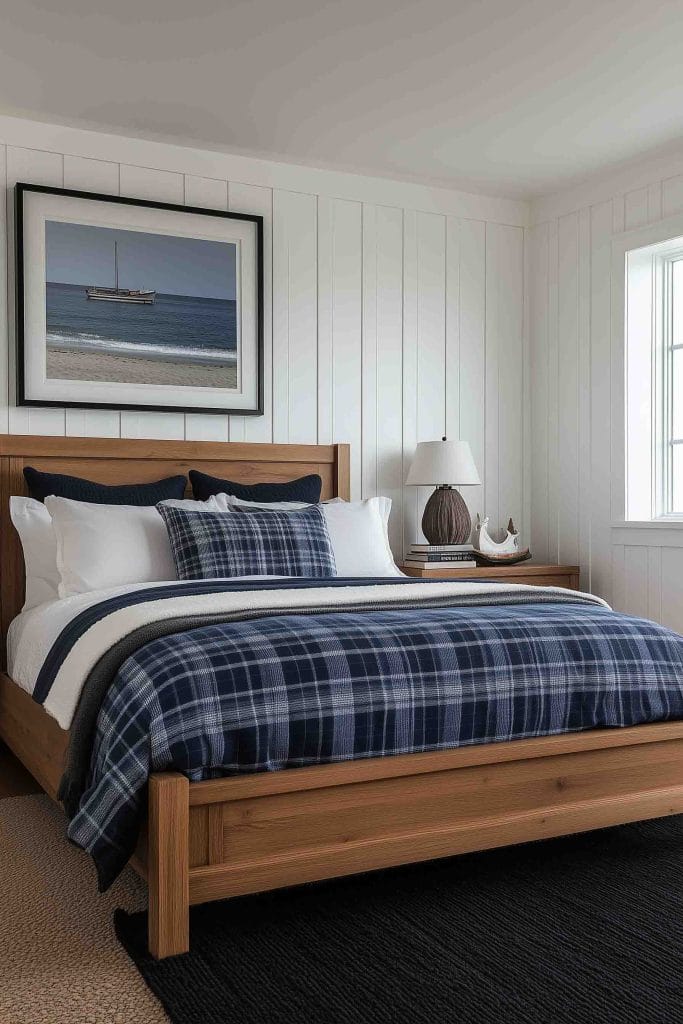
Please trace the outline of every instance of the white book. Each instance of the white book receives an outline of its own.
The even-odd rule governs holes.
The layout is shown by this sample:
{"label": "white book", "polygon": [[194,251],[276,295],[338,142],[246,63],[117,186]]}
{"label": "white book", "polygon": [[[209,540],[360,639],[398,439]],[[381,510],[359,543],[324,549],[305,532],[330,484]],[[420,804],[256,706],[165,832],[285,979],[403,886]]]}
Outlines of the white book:
{"label": "white book", "polygon": [[449,561],[468,560],[471,556],[471,552],[419,552],[409,551],[406,557],[427,563],[437,563],[441,561]]}
{"label": "white book", "polygon": [[419,567],[425,570],[437,570],[455,568],[473,568],[477,566],[477,562],[473,560],[442,561],[436,562],[426,562],[406,557],[403,564],[412,567]]}
{"label": "white book", "polygon": [[435,545],[415,543],[411,545],[410,551],[429,553],[452,552],[469,552],[474,551],[473,544],[443,545]]}

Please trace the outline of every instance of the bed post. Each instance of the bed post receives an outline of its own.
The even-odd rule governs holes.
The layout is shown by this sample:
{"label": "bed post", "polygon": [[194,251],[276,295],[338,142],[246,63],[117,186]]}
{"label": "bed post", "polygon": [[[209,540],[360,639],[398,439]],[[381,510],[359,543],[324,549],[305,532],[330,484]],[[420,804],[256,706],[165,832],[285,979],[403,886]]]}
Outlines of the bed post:
{"label": "bed post", "polygon": [[189,780],[178,773],[151,774],[149,782],[148,860],[149,924],[148,930],[149,950],[154,958],[159,959],[189,951]]}
{"label": "bed post", "polygon": [[335,478],[335,496],[340,497],[347,501],[351,501],[350,472],[350,444],[339,443],[335,445],[335,464],[334,468]]}

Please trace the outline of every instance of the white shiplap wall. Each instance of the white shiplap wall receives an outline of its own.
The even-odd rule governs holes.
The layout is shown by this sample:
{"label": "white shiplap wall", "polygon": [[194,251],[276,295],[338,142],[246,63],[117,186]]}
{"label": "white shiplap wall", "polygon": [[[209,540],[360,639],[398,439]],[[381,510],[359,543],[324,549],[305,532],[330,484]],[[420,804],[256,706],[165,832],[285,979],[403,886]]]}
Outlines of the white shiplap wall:
{"label": "white shiplap wall", "polygon": [[683,632],[683,528],[615,526],[612,521],[612,489],[622,477],[612,465],[612,434],[615,429],[613,394],[623,384],[614,373],[611,349],[611,307],[612,241],[620,232],[655,222],[683,210],[683,155],[634,167],[613,178],[597,179],[579,189],[540,200],[532,206],[533,225],[529,231],[531,383],[532,403],[531,448],[531,541],[535,556],[581,564],[583,585],[606,598],[622,611],[648,616]]}
{"label": "white shiplap wall", "polygon": [[[418,537],[420,513],[429,491],[404,488],[403,482],[416,442],[447,434],[470,439],[484,485],[465,494],[473,511],[486,511],[497,526],[512,515],[524,530],[528,522],[528,368],[524,307],[524,227],[528,213],[526,203],[244,158],[0,117],[0,178],[8,197],[1,210],[0,281],[0,430],[20,433],[291,442],[349,441],[352,447],[352,492],[355,497],[387,494],[395,500],[390,536],[396,554]],[[22,181],[261,214],[265,217],[265,416],[251,417],[120,411],[29,409],[14,407],[13,184]]]}

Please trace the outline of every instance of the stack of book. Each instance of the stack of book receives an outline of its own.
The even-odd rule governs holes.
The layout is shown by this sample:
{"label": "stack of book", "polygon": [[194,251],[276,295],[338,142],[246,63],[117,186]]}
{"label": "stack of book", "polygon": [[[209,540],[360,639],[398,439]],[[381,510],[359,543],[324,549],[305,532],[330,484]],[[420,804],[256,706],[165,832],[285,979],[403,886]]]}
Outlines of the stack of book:
{"label": "stack of book", "polygon": [[407,566],[423,568],[423,570],[436,569],[463,568],[474,568],[477,564],[473,554],[473,544],[445,545],[413,544],[407,553],[404,561]]}

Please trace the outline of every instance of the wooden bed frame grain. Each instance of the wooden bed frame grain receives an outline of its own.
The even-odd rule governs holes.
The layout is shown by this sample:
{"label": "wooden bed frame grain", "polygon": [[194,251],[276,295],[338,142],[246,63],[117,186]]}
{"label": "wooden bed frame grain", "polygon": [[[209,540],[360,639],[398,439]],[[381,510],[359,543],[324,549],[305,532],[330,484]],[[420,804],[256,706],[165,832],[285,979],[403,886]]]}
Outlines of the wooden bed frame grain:
{"label": "wooden bed frame grain", "polygon": [[[189,949],[189,906],[194,904],[322,879],[683,812],[683,721],[616,730],[600,730],[436,752],[356,761],[194,783],[177,773],[155,774],[150,779],[148,813],[133,867],[147,879],[149,892],[149,946],[157,959]],[[287,480],[311,471],[321,472],[325,497],[349,497],[349,450],[347,445],[270,445],[0,436],[0,609],[3,633],[23,602],[23,567],[20,545],[8,517],[9,494],[24,493],[23,465],[88,477],[107,483],[150,480],[196,467],[240,481]],[[4,673],[0,675],[0,735],[51,797],[55,799],[69,735]]]}

